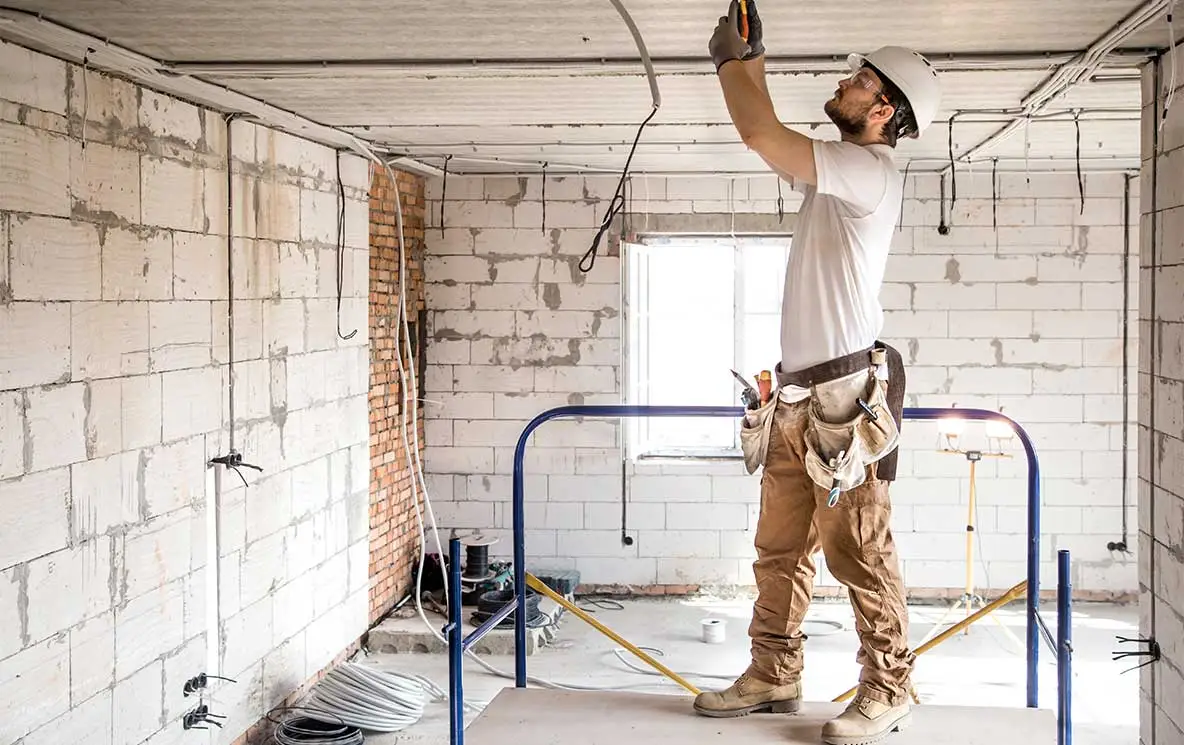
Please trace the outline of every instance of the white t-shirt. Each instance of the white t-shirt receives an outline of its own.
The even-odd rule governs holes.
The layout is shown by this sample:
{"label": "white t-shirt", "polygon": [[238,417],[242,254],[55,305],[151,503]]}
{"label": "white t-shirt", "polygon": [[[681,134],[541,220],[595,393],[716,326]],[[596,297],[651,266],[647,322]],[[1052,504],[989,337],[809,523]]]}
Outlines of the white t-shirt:
{"label": "white t-shirt", "polygon": [[863,146],[843,141],[814,141],[817,185],[794,183],[794,188],[806,195],[797,219],[786,272],[781,326],[782,370],[791,373],[868,347],[879,337],[883,326],[883,310],[878,297],[900,208],[903,181],[894,163],[892,147],[880,144]]}

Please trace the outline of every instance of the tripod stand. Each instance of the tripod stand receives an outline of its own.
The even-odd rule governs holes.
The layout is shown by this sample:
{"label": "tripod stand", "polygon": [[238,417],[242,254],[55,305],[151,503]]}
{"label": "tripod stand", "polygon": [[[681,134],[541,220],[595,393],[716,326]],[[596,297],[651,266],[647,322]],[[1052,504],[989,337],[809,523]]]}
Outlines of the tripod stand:
{"label": "tripod stand", "polygon": [[[975,611],[987,607],[987,603],[976,593],[973,561],[976,515],[976,466],[985,457],[1010,458],[1009,454],[1000,452],[994,453],[987,453],[977,450],[964,450],[954,447],[939,448],[939,452],[964,456],[969,463],[969,490],[966,529],[966,574],[963,594],[949,607],[923,640],[922,644],[928,641],[940,632],[947,618],[959,608],[964,609],[965,617],[969,618]],[[1011,630],[992,615],[993,619],[1011,640],[1018,651],[1022,652],[1025,648]],[[970,624],[964,628],[964,635],[970,634]]]}

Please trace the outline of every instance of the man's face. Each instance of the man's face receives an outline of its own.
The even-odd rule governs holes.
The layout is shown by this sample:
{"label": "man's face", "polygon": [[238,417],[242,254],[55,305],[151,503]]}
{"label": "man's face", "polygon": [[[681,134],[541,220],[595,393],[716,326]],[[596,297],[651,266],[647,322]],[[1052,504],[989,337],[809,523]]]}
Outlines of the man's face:
{"label": "man's face", "polygon": [[868,126],[869,115],[876,107],[884,104],[881,81],[874,71],[866,67],[840,81],[833,97],[826,102],[823,109],[844,135],[861,135]]}

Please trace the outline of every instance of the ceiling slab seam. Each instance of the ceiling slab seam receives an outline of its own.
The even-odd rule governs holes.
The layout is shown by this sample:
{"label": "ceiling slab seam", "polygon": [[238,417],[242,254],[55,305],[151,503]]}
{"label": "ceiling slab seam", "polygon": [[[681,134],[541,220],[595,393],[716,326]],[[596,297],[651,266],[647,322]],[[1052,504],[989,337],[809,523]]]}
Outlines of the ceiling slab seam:
{"label": "ceiling slab seam", "polygon": [[[400,74],[409,77],[439,78],[446,77],[575,77],[604,75],[637,77],[645,75],[641,58],[600,59],[590,58],[508,59],[367,60],[246,61],[202,62],[173,61],[165,63],[176,73],[228,78],[242,77],[271,79]],[[1004,72],[1044,70],[1074,62],[1079,53],[1036,51],[1032,52],[987,54],[933,53],[926,55],[940,72]],[[766,73],[771,74],[830,74],[848,72],[846,55],[800,56],[771,56],[766,56]],[[661,75],[716,75],[706,58],[652,58],[654,70]],[[1126,50],[1111,50],[1103,61],[1103,66],[1113,68],[1135,68],[1155,55],[1157,50]]]}
{"label": "ceiling slab seam", "polygon": [[[374,146],[351,132],[324,124],[241,93],[226,86],[214,84],[193,76],[175,74],[160,61],[28,12],[0,7],[0,39],[53,55],[69,62],[123,77],[143,86],[246,120],[269,126],[338,150],[350,150],[382,167],[386,163],[375,151]],[[402,166],[415,171],[420,165],[412,158],[405,158]],[[434,170],[424,164],[423,169]]]}

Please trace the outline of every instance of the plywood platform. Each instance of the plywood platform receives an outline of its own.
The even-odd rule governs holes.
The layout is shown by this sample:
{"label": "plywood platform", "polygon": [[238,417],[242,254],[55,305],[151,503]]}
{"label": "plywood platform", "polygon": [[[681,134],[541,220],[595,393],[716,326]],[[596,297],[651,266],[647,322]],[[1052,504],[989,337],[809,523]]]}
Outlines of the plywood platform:
{"label": "plywood platform", "polygon": [[[732,719],[707,718],[693,713],[690,696],[654,695],[612,692],[579,692],[508,688],[501,691],[466,731],[466,745],[575,745],[625,745],[635,743],[647,745],[693,745],[731,741],[793,745],[819,745],[821,725],[843,709],[845,704],[807,702],[797,715],[758,714]],[[1055,714],[1046,710],[1019,708],[986,708],[922,705],[914,707],[911,727],[882,741],[883,745],[1005,745],[1012,742],[1030,745],[1054,745],[1056,741]]]}

